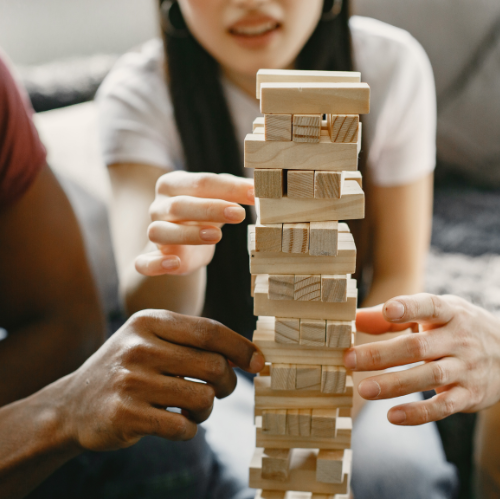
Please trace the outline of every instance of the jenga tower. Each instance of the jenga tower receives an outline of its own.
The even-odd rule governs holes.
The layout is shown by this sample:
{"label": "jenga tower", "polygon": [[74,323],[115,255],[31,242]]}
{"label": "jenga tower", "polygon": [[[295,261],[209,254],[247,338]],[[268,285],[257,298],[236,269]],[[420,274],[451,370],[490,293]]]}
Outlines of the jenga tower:
{"label": "jenga tower", "polygon": [[268,364],[255,380],[256,449],[250,468],[250,486],[259,490],[257,498],[348,498],[350,492],[353,380],[342,364],[343,351],[352,345],[357,301],[356,280],[350,278],[356,266],[356,248],[347,223],[341,221],[363,218],[365,202],[358,162],[361,140],[360,114],[369,113],[370,90],[367,84],[360,83],[360,73],[350,72],[260,70],[257,75],[257,93],[264,118],[255,119],[253,133],[245,138],[245,167],[254,168],[255,192],[257,199],[257,223],[249,228],[249,247],[255,315],[259,316],[254,341],[262,351]]}

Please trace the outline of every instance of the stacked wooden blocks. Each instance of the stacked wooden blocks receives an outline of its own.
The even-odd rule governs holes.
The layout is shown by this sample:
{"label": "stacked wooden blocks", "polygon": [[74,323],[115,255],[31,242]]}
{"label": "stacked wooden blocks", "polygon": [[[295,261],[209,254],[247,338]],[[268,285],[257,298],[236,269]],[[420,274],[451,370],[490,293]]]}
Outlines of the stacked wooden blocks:
{"label": "stacked wooden blocks", "polygon": [[257,200],[257,223],[249,227],[248,243],[255,315],[259,316],[253,340],[266,357],[266,368],[255,379],[255,410],[257,446],[250,469],[250,486],[259,490],[257,498],[348,498],[350,491],[353,381],[342,362],[344,351],[354,342],[354,324],[357,302],[356,280],[350,278],[356,266],[356,247],[346,221],[364,217],[364,194],[358,165],[361,137],[359,114],[369,113],[369,86],[360,82],[360,73],[271,70],[260,70],[257,75],[257,93],[264,116],[255,120],[253,130],[245,139],[245,167],[254,168],[255,192]]}

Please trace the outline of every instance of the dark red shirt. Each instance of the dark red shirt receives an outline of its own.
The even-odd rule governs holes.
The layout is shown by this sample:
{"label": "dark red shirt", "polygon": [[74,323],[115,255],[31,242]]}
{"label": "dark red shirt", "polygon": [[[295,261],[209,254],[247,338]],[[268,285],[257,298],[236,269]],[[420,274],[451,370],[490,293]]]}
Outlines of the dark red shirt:
{"label": "dark red shirt", "polygon": [[46,162],[46,152],[41,142],[36,129],[32,120],[33,111],[25,92],[17,85],[0,51],[0,208],[13,203],[21,197],[28,189]]}

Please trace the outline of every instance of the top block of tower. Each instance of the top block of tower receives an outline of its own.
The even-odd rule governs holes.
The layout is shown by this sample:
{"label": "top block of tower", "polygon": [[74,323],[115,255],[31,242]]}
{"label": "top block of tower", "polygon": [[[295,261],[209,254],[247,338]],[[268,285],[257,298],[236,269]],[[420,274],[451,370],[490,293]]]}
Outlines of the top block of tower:
{"label": "top block of tower", "polygon": [[260,100],[261,83],[279,83],[292,82],[297,83],[301,82],[332,83],[358,83],[362,80],[359,72],[324,71],[287,70],[262,69],[257,72],[256,98]]}
{"label": "top block of tower", "polygon": [[287,82],[283,83],[261,83],[260,107],[263,114],[278,114],[282,113],[301,114],[325,113],[330,114],[367,114],[370,110],[370,87],[365,83],[346,83]]}

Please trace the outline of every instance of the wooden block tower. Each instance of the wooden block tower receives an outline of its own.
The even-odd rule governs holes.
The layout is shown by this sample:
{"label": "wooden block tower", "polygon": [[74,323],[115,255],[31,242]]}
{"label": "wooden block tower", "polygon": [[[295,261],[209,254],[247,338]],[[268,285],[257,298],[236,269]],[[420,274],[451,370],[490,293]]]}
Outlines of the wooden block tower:
{"label": "wooden block tower", "polygon": [[360,83],[360,73],[281,70],[260,70],[257,75],[257,93],[264,116],[255,120],[253,130],[245,139],[245,167],[254,168],[255,192],[257,200],[257,223],[249,227],[248,241],[255,315],[259,317],[253,339],[266,357],[266,369],[255,378],[255,396],[256,448],[250,468],[250,487],[258,489],[258,498],[348,498],[350,493],[353,380],[342,364],[343,351],[352,345],[357,301],[356,280],[350,278],[356,266],[356,246],[346,221],[364,217],[365,202],[358,162],[361,140],[360,114],[369,113],[370,90],[367,84]]}

